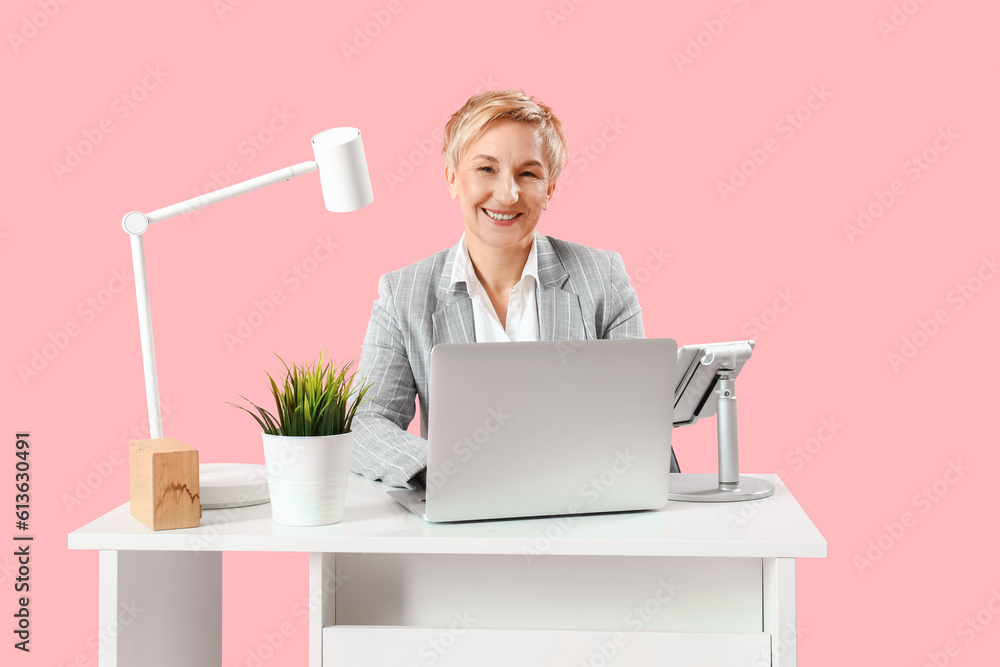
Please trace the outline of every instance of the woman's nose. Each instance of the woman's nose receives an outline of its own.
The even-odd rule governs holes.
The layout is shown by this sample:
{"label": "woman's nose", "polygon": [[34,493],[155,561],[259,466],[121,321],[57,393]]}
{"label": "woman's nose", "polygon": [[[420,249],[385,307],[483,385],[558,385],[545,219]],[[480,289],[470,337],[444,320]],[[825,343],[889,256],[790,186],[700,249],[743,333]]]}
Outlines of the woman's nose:
{"label": "woman's nose", "polygon": [[494,195],[498,202],[504,205],[513,205],[519,200],[519,194],[517,184],[513,178],[500,179],[495,191]]}

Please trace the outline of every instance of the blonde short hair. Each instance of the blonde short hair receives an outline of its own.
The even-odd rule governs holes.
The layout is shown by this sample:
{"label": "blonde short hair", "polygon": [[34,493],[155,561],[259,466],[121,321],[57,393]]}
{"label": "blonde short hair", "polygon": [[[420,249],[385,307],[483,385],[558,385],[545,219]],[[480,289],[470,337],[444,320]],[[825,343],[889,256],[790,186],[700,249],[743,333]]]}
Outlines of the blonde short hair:
{"label": "blonde short hair", "polygon": [[498,119],[505,118],[530,124],[538,130],[543,142],[543,153],[548,163],[549,179],[555,182],[565,164],[567,145],[562,124],[551,108],[520,90],[502,89],[488,91],[471,96],[462,107],[452,115],[445,127],[442,152],[445,163],[453,170],[457,169],[463,154],[486,130],[490,123]]}

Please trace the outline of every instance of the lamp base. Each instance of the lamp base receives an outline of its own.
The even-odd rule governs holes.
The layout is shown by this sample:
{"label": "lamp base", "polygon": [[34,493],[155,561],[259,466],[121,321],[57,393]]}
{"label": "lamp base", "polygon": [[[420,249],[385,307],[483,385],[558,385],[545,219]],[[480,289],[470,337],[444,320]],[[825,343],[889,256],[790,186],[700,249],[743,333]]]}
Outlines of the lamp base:
{"label": "lamp base", "polygon": [[201,505],[202,509],[207,510],[244,507],[266,503],[270,501],[265,465],[241,463],[202,463],[199,467],[199,481]]}
{"label": "lamp base", "polygon": [[769,497],[775,493],[775,484],[757,478],[740,475],[738,485],[720,485],[718,473],[693,474],[689,473],[670,473],[668,499],[677,501],[698,502],[731,502],[753,500]]}

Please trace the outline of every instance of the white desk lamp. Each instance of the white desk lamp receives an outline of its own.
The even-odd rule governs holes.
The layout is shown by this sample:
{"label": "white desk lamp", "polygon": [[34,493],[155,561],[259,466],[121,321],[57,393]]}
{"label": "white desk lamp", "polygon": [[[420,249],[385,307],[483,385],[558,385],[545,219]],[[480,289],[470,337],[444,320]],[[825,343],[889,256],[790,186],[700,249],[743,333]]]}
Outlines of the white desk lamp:
{"label": "white desk lamp", "polygon": [[[349,212],[363,208],[374,200],[360,131],[354,128],[342,127],[322,131],[311,139],[315,160],[304,162],[208,193],[192,199],[147,213],[132,211],[122,218],[122,227],[130,234],[151,439],[163,437],[151,318],[142,235],[153,224],[247,192],[318,170],[325,206],[330,212]],[[247,478],[247,468],[261,468],[244,464],[203,464],[200,471],[203,505],[207,509],[253,504],[267,501],[266,488],[260,479]],[[252,497],[264,489],[264,497]]]}

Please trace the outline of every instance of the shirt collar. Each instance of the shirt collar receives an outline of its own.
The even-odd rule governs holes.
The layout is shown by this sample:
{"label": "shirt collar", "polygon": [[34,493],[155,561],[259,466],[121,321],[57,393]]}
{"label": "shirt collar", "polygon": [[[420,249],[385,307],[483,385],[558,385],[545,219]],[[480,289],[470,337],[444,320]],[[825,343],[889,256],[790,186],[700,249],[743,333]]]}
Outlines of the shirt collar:
{"label": "shirt collar", "polygon": [[[468,285],[472,281],[479,282],[474,270],[463,233],[459,241],[458,248],[452,270],[450,287],[454,288],[457,282],[464,282]],[[538,283],[538,267],[536,238],[533,234],[532,242],[526,262],[521,275],[521,281],[526,276],[530,276]]]}

